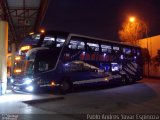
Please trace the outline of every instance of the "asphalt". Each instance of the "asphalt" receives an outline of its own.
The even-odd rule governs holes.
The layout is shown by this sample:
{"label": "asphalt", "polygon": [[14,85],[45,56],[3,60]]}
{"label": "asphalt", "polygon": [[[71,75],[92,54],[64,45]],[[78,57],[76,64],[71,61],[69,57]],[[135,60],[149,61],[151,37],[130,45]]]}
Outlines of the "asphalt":
{"label": "asphalt", "polygon": [[86,89],[84,88],[66,95],[65,96],[61,95],[49,94],[17,94],[9,93],[0,97],[0,116],[0,120],[3,119],[3,115],[1,118],[1,115],[8,114],[14,115],[20,119],[17,120],[36,120],[34,119],[43,120],[53,120],[51,119],[58,120],[79,120],[83,119],[83,120],[87,119],[87,115],[92,115],[104,113],[107,114],[119,114],[117,115],[124,114],[155,114],[160,115],[160,107],[159,109],[160,103],[160,79],[144,79],[135,84],[123,86],[119,86],[99,89]]}
{"label": "asphalt", "polygon": [[42,113],[47,114],[51,114],[49,113],[53,114],[53,112],[49,112],[38,109],[31,106],[32,105],[36,103],[52,102],[58,100],[63,100],[64,98],[64,97],[60,95],[46,94],[29,94],[25,93],[27,94],[15,93],[10,93],[0,96],[0,114],[38,114]]}

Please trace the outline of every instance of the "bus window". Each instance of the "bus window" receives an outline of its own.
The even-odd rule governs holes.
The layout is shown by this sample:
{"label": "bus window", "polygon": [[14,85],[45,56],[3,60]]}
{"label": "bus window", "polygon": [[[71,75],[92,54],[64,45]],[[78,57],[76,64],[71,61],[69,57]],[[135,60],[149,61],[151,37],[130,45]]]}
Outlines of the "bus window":
{"label": "bus window", "polygon": [[99,50],[99,44],[93,43],[87,43],[87,50],[89,51],[93,51],[98,52]]}
{"label": "bus window", "polygon": [[132,51],[132,52],[135,56],[136,53],[136,50],[137,49],[133,48]]}
{"label": "bus window", "polygon": [[113,47],[113,51],[115,51],[115,53],[118,53],[120,49],[118,48],[120,47],[114,46]]}
{"label": "bus window", "polygon": [[101,45],[101,51],[104,52],[111,53],[112,49],[112,47],[108,45]]}
{"label": "bus window", "polygon": [[130,55],[131,53],[131,49],[129,48],[123,48],[123,53],[127,55]]}
{"label": "bus window", "polygon": [[141,55],[140,54],[140,50],[137,50],[137,56]]}
{"label": "bus window", "polygon": [[45,71],[47,71],[49,69],[48,64],[46,61],[41,61],[39,62],[38,71],[42,72]]}
{"label": "bus window", "polygon": [[42,44],[42,46],[53,46],[55,42],[55,37],[53,36],[46,36],[45,35],[44,40]]}
{"label": "bus window", "polygon": [[116,62],[119,61],[120,53],[120,48],[116,46],[113,46],[113,52],[112,57],[112,61]]}
{"label": "bus window", "polygon": [[38,57],[36,71],[38,72],[42,72],[47,71],[53,69],[56,63],[56,60],[58,60],[53,58],[56,56],[52,55],[54,56],[42,55],[45,57],[41,58],[43,57],[39,58]]}
{"label": "bus window", "polygon": [[56,47],[62,47],[65,41],[65,39],[63,38],[58,37],[56,40]]}
{"label": "bus window", "polygon": [[71,40],[68,46],[70,48],[68,49],[79,50],[85,50],[85,43],[81,41],[75,40]]}
{"label": "bus window", "polygon": [[26,75],[32,75],[33,73],[34,68],[34,64],[33,61],[29,60],[30,61],[26,61],[26,66],[25,67],[26,71],[25,69]]}
{"label": "bus window", "polygon": [[65,39],[63,37],[59,36],[55,38],[54,36],[46,36],[45,35],[44,40],[42,44],[43,47],[47,47],[45,46],[49,47],[53,46],[58,47],[60,47],[58,48],[62,47],[65,41]]}
{"label": "bus window", "polygon": [[119,71],[120,67],[118,63],[111,63],[111,71],[114,72]]}
{"label": "bus window", "polygon": [[105,71],[105,72],[109,72],[111,68],[111,65],[108,63],[100,63],[100,69],[106,70]]}

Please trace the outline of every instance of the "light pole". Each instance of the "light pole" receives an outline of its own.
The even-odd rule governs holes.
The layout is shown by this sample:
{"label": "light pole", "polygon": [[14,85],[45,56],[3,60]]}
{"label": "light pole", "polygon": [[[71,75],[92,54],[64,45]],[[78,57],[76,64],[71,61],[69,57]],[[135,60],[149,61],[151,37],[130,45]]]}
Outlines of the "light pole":
{"label": "light pole", "polygon": [[[147,43],[147,49],[149,54],[149,50],[148,39],[148,28],[145,22],[142,21],[141,23],[143,24],[141,25],[145,27],[145,32]],[[149,57],[148,55],[147,62],[147,66],[148,72],[147,70],[148,74],[147,72],[149,78],[150,71],[149,68],[150,70],[150,64],[149,66],[150,60],[149,62]],[[129,22],[131,23],[135,23],[136,19],[136,18],[132,16],[132,17],[129,18]],[[135,38],[137,41],[137,36],[138,32],[137,34],[138,30],[138,29],[140,25],[140,23],[137,23],[137,25],[135,25],[136,29],[136,33],[134,34],[136,34],[136,38]]]}
{"label": "light pole", "polygon": [[137,39],[138,33],[139,23],[136,22],[136,18],[133,16],[131,17],[129,17],[129,21],[131,29],[129,30],[135,31],[131,34],[133,34],[132,38],[133,36],[132,41],[133,39],[132,43],[133,41],[136,45],[137,43]]}

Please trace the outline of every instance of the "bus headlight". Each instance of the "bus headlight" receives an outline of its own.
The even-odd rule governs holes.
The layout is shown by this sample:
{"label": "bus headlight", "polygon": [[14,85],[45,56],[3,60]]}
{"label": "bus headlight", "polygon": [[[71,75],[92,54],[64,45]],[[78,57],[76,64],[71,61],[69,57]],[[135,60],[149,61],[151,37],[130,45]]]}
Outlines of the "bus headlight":
{"label": "bus headlight", "polygon": [[13,83],[15,81],[11,78],[10,77],[10,82]]}
{"label": "bus headlight", "polygon": [[27,85],[32,83],[33,81],[33,80],[29,78],[24,78],[26,79],[22,79],[24,80],[24,84],[28,84]]}
{"label": "bus headlight", "polygon": [[30,92],[33,92],[34,88],[33,86],[27,86],[25,89]]}

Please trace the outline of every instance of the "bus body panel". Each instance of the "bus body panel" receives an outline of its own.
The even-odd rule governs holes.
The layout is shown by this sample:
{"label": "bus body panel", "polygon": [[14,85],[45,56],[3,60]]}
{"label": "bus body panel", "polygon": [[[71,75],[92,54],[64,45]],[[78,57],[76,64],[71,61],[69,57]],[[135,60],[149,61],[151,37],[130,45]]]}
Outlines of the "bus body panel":
{"label": "bus body panel", "polygon": [[[102,83],[114,83],[121,82],[122,76],[129,80],[136,81],[142,79],[142,64],[141,51],[139,47],[124,44],[116,42],[105,41],[101,39],[99,39],[83,36],[73,34],[69,34],[66,40],[59,38],[52,38],[53,34],[47,37],[46,41],[41,43],[45,43],[44,48],[40,47],[41,48],[34,48],[27,53],[31,53],[26,57],[31,58],[31,54],[34,53],[34,60],[32,61],[31,78],[33,78],[33,84],[38,87],[55,87],[60,85],[63,80],[67,80],[71,82],[71,83],[75,85],[86,84],[95,83],[93,84]],[[25,82],[23,79],[29,76],[21,75],[22,76],[20,79]],[[54,86],[51,86],[52,82],[54,82]],[[20,85],[18,86],[26,86],[24,84]],[[52,42],[48,41],[51,38]],[[13,85],[17,86],[16,82]],[[45,35],[44,38],[45,40]],[[15,80],[16,81],[16,77]]]}

